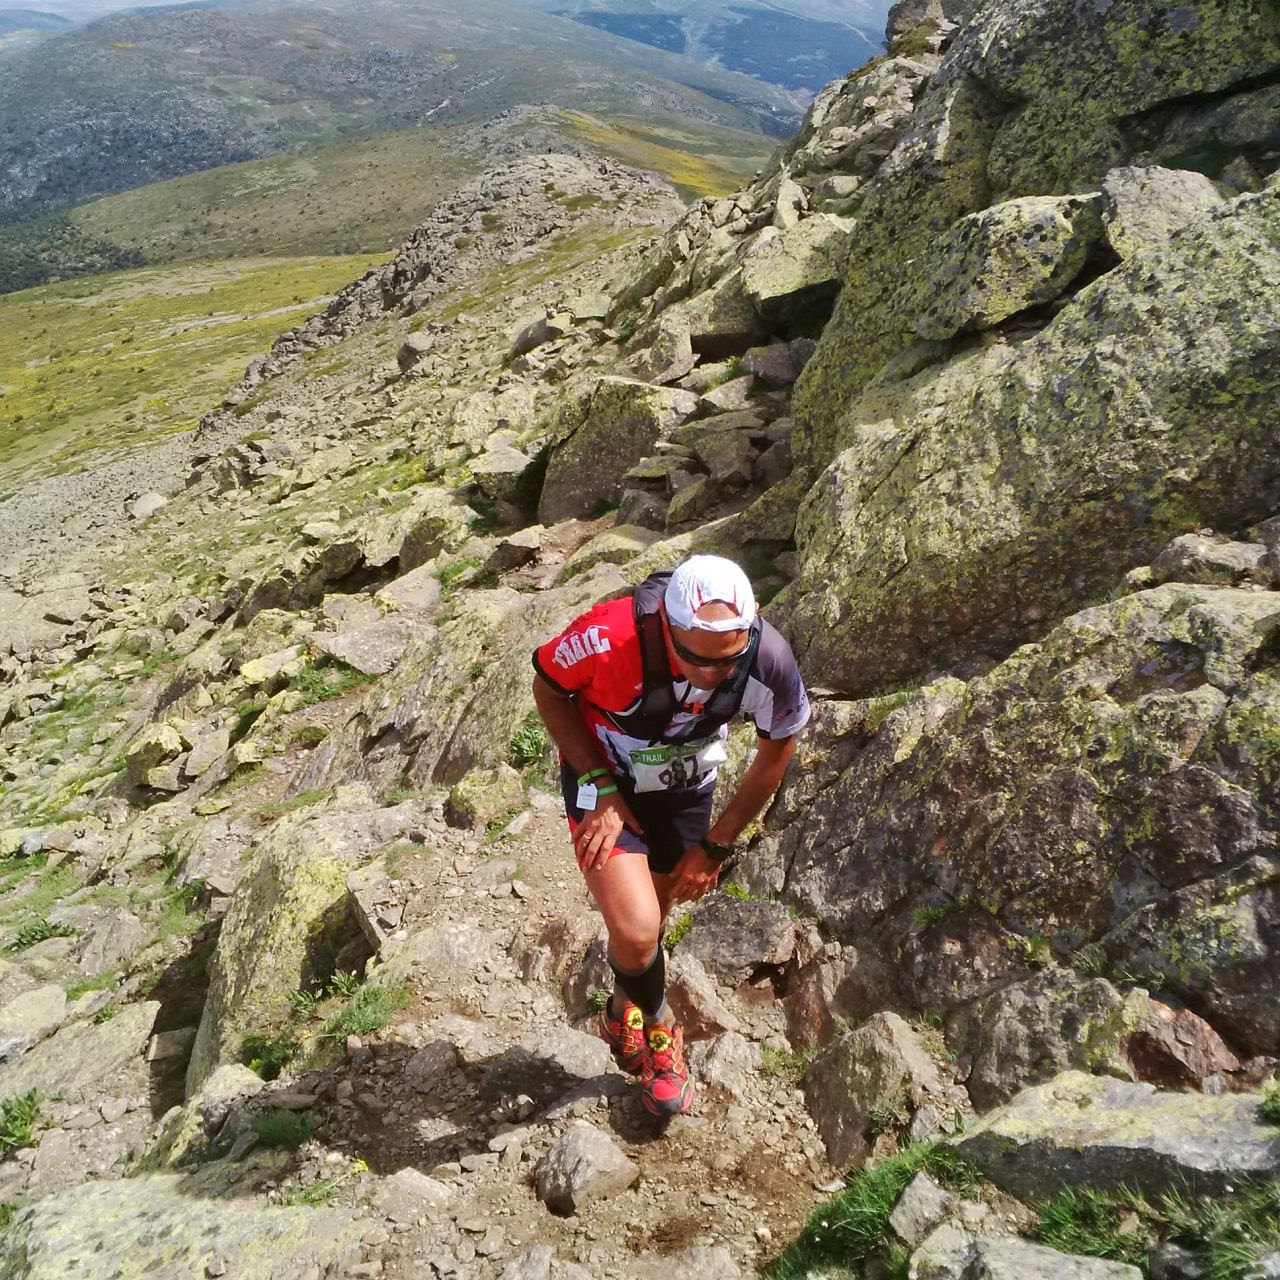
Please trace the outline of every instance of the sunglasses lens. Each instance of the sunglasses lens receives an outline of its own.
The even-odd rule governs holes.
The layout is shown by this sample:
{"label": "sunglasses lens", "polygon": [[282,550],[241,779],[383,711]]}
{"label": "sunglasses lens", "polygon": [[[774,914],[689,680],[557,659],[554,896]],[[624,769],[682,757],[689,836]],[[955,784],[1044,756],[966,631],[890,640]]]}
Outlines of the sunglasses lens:
{"label": "sunglasses lens", "polygon": [[721,669],[733,667],[746,655],[747,649],[742,650],[735,654],[720,658],[712,658],[692,652],[679,643],[673,636],[672,643],[678,655],[690,664],[705,668],[712,668]]}

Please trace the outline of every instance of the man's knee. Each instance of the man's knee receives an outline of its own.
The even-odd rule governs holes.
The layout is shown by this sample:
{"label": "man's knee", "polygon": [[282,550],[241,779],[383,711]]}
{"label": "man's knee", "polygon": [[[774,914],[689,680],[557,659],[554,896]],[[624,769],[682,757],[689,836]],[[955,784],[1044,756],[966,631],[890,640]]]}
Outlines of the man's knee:
{"label": "man's knee", "polygon": [[611,928],[609,934],[609,950],[615,964],[624,970],[639,971],[649,963],[657,949],[661,923],[660,918],[655,912],[652,920],[629,921]]}

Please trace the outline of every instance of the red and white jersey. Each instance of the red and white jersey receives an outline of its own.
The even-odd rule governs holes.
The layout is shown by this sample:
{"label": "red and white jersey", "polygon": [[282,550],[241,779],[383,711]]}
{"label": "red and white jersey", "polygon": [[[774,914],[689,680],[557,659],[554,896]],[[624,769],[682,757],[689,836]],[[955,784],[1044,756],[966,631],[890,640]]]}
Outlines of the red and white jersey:
{"label": "red and white jersey", "polygon": [[[676,672],[669,672],[678,707],[663,737],[649,742],[626,734],[603,713],[629,713],[639,706],[644,690],[643,661],[632,596],[598,603],[574,620],[564,631],[534,650],[533,665],[540,675],[564,695],[575,696],[582,719],[599,740],[614,771],[625,774],[644,792],[671,786],[705,788],[714,784],[717,764],[723,760],[727,725],[694,742],[680,741],[691,723],[695,721],[713,692],[696,688]],[[792,736],[807,723],[811,711],[802,679],[788,643],[769,623],[762,620],[760,640],[747,681],[739,713],[753,717],[759,736],[776,740]],[[679,742],[679,747],[663,747],[668,741]]]}

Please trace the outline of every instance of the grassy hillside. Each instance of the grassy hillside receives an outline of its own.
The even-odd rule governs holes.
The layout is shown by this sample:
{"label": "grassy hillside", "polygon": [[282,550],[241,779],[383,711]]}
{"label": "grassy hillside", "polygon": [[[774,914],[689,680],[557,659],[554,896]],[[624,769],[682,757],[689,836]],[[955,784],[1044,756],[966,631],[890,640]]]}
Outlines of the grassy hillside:
{"label": "grassy hillside", "polygon": [[187,428],[221,396],[253,355],[268,348],[274,336],[322,305],[325,298],[382,258],[361,255],[185,264],[120,273],[49,286],[0,297],[0,495],[20,478],[71,467],[90,450],[117,448]]}
{"label": "grassy hillside", "polygon": [[0,293],[88,273],[178,260],[378,252],[396,247],[442,197],[493,160],[495,130],[514,146],[528,130],[548,127],[635,166],[660,172],[690,199],[737,189],[767,157],[770,141],[760,135],[686,120],[603,119],[580,112],[547,110],[509,127],[425,126],[370,139],[339,142],[151,184],[36,221],[0,229]]}

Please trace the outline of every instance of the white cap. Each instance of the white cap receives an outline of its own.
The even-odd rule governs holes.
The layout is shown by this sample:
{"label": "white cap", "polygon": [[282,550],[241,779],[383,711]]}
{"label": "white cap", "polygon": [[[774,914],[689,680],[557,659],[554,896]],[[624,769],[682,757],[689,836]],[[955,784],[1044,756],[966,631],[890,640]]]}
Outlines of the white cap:
{"label": "white cap", "polygon": [[[699,629],[714,632],[727,632],[749,628],[756,616],[756,604],[751,585],[742,569],[735,563],[723,557],[705,554],[692,556],[674,571],[665,591],[664,602],[670,624],[683,629]],[[698,609],[711,602],[722,602],[736,611],[738,617],[713,620],[701,619],[696,616]]]}

